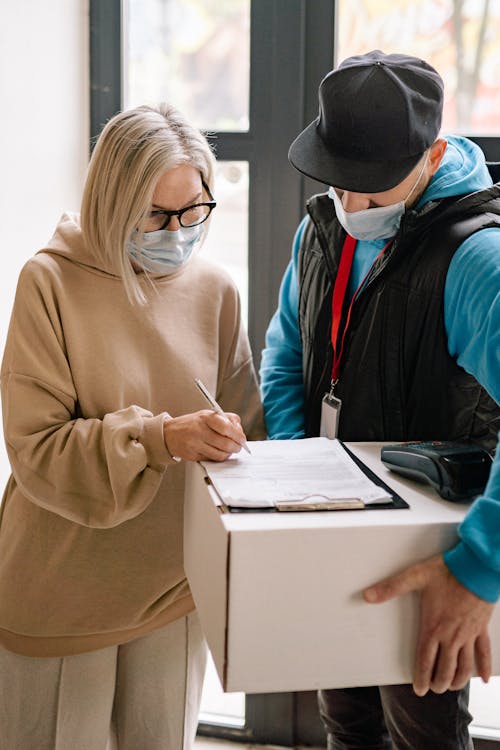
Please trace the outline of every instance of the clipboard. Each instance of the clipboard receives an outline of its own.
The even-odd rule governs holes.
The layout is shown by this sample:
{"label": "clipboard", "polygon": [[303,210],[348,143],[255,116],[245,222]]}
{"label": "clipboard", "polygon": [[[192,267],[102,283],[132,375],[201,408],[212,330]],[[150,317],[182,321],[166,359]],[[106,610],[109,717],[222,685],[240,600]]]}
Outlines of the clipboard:
{"label": "clipboard", "polygon": [[[301,499],[294,495],[295,485],[291,490],[290,501],[286,492],[288,477],[284,475],[283,480],[284,484],[280,485],[280,470],[284,471],[282,464],[274,481],[277,486],[283,486],[283,495],[272,504],[240,504],[236,501],[231,503],[225,501],[225,492],[219,485],[220,479],[217,475],[219,471],[226,472],[222,465],[208,464],[208,470],[203,461],[207,473],[206,481],[212,485],[219,498],[221,512],[239,513],[298,512],[319,512],[341,510],[367,510],[372,508],[389,509],[409,509],[408,503],[402,498],[377,475],[370,469],[339,439],[334,441],[337,445],[336,451],[346,455],[346,461],[352,465],[368,479],[374,490],[380,489],[381,493],[391,499],[380,498],[369,502],[364,502],[357,494],[357,488],[354,496],[346,495],[333,502],[328,495],[322,495],[321,478],[318,484],[314,484],[310,494]],[[309,451],[313,450],[317,460],[324,451],[324,445],[316,452],[314,444],[316,440],[322,441],[326,444],[331,442],[326,438],[308,439]],[[327,454],[319,460],[328,460],[331,452],[327,448]],[[295,447],[303,441],[293,441]],[[238,471],[238,482],[242,481]],[[318,461],[316,460],[316,472],[318,469]],[[317,496],[313,490],[317,488]],[[227,473],[223,479],[227,480]],[[235,498],[228,493],[228,497]],[[345,463],[341,458],[341,464]]]}
{"label": "clipboard", "polygon": [[348,449],[344,442],[339,440],[340,444],[354,462],[373,483],[383,488],[392,497],[392,501],[387,503],[375,505],[369,505],[365,506],[364,510],[379,509],[409,509],[409,504],[397,493],[390,487],[377,475],[358,458],[352,451]]}

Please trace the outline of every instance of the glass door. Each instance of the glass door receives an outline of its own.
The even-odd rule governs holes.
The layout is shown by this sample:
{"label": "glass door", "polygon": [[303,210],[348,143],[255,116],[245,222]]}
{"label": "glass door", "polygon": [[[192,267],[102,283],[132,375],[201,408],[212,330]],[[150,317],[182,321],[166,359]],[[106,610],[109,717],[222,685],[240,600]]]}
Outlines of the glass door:
{"label": "glass door", "polygon": [[[234,137],[249,131],[250,43],[250,0],[126,0],[123,4],[123,36],[122,59],[123,103],[125,108],[167,101],[183,112],[191,122],[207,134],[217,156],[226,135],[232,133]],[[212,218],[210,230],[202,252],[225,269],[235,280],[241,296],[243,322],[248,326],[248,205],[249,163],[242,158],[237,160],[217,159],[213,194],[218,204]],[[245,723],[245,697],[242,693],[224,694],[210,657],[203,692],[200,719],[207,723],[232,727],[243,727]]]}

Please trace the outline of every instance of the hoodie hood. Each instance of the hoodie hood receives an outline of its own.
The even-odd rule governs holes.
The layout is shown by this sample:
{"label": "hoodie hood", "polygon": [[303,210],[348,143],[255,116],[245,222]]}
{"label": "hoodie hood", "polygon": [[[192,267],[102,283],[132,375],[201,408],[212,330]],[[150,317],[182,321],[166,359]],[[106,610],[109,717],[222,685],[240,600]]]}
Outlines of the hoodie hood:
{"label": "hoodie hood", "polygon": [[47,253],[62,256],[73,262],[87,267],[95,271],[118,277],[121,277],[118,268],[111,263],[105,263],[102,259],[98,258],[87,249],[83,240],[83,236],[80,224],[80,214],[68,212],[63,214],[52,237],[47,244],[45,248],[41,249],[38,253]]}
{"label": "hoodie hood", "polygon": [[456,136],[446,136],[447,147],[440,166],[415,208],[419,209],[428,202],[455,196],[467,194],[478,191],[491,186],[493,182],[486,165],[484,153],[475,143],[464,137]]}

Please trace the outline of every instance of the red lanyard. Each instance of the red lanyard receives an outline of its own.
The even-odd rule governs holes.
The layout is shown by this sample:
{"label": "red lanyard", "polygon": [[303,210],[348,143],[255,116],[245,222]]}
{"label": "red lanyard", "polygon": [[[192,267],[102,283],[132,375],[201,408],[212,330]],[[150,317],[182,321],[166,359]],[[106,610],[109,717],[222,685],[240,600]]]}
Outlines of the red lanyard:
{"label": "red lanyard", "polygon": [[[331,339],[333,351],[333,361],[331,377],[331,384],[332,390],[338,381],[345,337],[349,326],[352,308],[358,294],[366,279],[366,275],[356,290],[350,303],[345,324],[342,332],[339,348],[338,345],[339,333],[343,307],[349,278],[352,266],[357,240],[350,235],[346,235],[342,251],[332,297],[332,316]],[[374,264],[381,257],[392,240],[390,240],[382,249],[375,260]]]}

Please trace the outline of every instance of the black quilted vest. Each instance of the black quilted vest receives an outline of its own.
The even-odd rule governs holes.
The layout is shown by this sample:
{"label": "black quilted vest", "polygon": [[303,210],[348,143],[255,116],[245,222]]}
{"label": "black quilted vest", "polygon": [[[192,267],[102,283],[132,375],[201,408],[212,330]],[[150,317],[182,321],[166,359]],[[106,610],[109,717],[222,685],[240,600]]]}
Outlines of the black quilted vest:
{"label": "black quilted vest", "polygon": [[[444,320],[443,297],[447,271],[455,251],[465,239],[480,229],[500,226],[500,184],[466,196],[428,203],[418,212],[409,209],[404,216],[399,231],[383,257],[372,269],[367,283],[353,305],[336,394],[342,401],[338,436],[344,440],[380,441],[385,440],[471,439],[492,450],[496,444],[500,420],[500,409],[473,377],[466,373],[448,353]],[[345,234],[336,218],[333,201],[326,195],[317,195],[307,203],[311,221],[306,225],[299,253],[299,323],[303,349],[303,369],[305,396],[305,428],[307,436],[319,435],[321,398],[329,388],[332,362],[332,349],[330,340],[332,291]],[[346,299],[342,316],[345,320],[348,304]]]}

